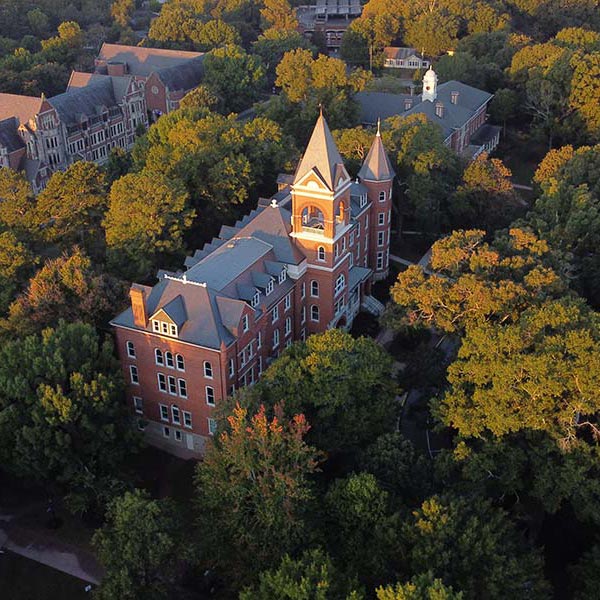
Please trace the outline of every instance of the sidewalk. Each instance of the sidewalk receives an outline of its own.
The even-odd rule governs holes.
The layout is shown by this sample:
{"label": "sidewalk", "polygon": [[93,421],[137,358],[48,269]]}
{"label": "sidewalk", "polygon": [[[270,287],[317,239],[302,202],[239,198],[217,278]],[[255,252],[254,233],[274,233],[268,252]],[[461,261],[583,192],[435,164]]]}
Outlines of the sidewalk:
{"label": "sidewalk", "polygon": [[99,584],[103,574],[102,569],[95,557],[90,551],[58,541],[54,538],[52,530],[31,529],[18,525],[14,519],[14,515],[4,514],[0,511],[0,548],[4,548],[14,553],[38,562],[93,584]]}

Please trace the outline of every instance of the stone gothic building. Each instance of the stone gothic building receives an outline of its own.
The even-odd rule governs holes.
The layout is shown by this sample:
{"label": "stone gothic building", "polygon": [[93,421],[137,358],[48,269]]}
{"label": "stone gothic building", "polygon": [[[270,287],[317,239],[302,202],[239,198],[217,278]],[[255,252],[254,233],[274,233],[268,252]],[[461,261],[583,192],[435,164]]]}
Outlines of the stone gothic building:
{"label": "stone gothic building", "polygon": [[270,199],[261,201],[256,209],[233,226],[223,226],[218,237],[185,261],[185,270],[175,273],[159,272],[157,284],[151,287],[134,284],[130,290],[131,306],[113,320],[120,359],[128,385],[128,401],[150,443],[182,456],[201,456],[207,438],[215,433],[214,407],[237,388],[254,383],[269,364],[292,342],[334,327],[349,328],[361,308],[378,314],[384,307],[370,295],[371,282],[388,276],[393,171],[378,132],[356,180],[350,179],[325,119],[321,114],[294,176]]}

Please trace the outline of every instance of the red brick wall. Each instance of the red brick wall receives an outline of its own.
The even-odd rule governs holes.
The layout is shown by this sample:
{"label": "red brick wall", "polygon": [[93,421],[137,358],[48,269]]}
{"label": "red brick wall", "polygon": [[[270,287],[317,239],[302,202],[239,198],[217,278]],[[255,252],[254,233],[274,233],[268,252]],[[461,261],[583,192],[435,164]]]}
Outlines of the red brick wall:
{"label": "red brick wall", "polygon": [[153,111],[157,110],[163,113],[168,113],[167,100],[167,93],[165,87],[156,74],[152,74],[147,79],[145,87],[145,92],[147,107],[149,111]]}

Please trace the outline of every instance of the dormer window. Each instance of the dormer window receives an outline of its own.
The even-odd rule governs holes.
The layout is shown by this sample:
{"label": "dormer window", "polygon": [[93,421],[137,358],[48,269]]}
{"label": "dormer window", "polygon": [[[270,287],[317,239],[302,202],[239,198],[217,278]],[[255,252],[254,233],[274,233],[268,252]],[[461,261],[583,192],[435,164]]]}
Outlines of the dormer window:
{"label": "dormer window", "polygon": [[251,300],[251,306],[255,308],[259,305],[260,300],[260,296],[258,292],[256,292]]}
{"label": "dormer window", "polygon": [[164,335],[168,335],[173,337],[177,337],[178,333],[177,325],[154,319],[152,322],[152,328],[154,332]]}
{"label": "dormer window", "polygon": [[267,285],[266,291],[266,295],[268,295],[272,293],[274,288],[274,285],[273,280],[270,280]]}
{"label": "dormer window", "polygon": [[364,194],[360,196],[360,206],[361,208],[365,206],[367,202],[367,196],[368,195]]}
{"label": "dormer window", "polygon": [[287,270],[284,268],[280,273],[278,279],[279,284],[281,284],[286,281],[287,275]]}

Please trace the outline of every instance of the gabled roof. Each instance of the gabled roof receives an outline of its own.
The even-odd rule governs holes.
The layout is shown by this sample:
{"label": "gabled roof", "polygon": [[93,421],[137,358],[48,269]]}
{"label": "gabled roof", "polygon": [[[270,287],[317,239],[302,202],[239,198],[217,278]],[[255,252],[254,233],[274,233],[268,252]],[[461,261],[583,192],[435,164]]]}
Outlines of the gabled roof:
{"label": "gabled roof", "polygon": [[16,117],[19,121],[20,126],[26,124],[29,120],[34,118],[41,110],[43,102],[43,98],[3,93],[0,93],[0,121],[12,117]]}
{"label": "gabled roof", "polygon": [[422,55],[419,54],[415,48],[403,47],[385,47],[383,53],[384,51],[384,57],[390,59],[405,59],[410,57],[415,56],[422,59]]}
{"label": "gabled roof", "polygon": [[104,43],[98,55],[98,60],[109,62],[122,62],[127,64],[130,75],[148,77],[152,72],[182,64],[192,59],[202,56],[202,53],[154,48]]}
{"label": "gabled roof", "polygon": [[338,168],[340,165],[347,178],[343,161],[323,114],[321,113],[318,119],[304,154],[299,164],[294,177],[294,184],[296,184],[307,174],[314,169],[330,190],[334,192]]}
{"label": "gabled roof", "polygon": [[104,107],[108,108],[117,104],[114,94],[112,82],[110,77],[103,78],[91,81],[86,87],[78,88],[73,88],[68,91],[49,99],[49,103],[56,109],[62,122],[66,125],[75,124],[79,124],[81,115],[88,117],[92,117],[100,114],[100,108]]}
{"label": "gabled roof", "polygon": [[72,71],[70,79],[67,88],[67,92],[77,89],[86,87],[92,83],[106,80],[110,80],[113,88],[113,92],[115,99],[120,103],[128,91],[133,78],[132,76],[111,76],[99,74]]}
{"label": "gabled roof", "polygon": [[378,129],[368,154],[358,174],[360,180],[373,181],[391,181],[395,174],[383,145],[379,129]]}
{"label": "gabled roof", "polygon": [[191,90],[200,84],[204,75],[204,54],[178,65],[157,70],[156,73],[162,83],[172,91]]}
{"label": "gabled roof", "polygon": [[18,134],[18,120],[14,117],[11,118],[0,120],[0,146],[5,147],[9,153],[22,149],[25,145]]}

